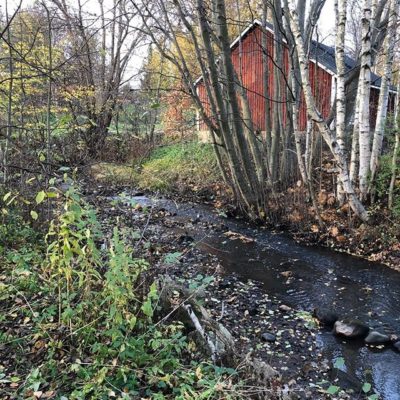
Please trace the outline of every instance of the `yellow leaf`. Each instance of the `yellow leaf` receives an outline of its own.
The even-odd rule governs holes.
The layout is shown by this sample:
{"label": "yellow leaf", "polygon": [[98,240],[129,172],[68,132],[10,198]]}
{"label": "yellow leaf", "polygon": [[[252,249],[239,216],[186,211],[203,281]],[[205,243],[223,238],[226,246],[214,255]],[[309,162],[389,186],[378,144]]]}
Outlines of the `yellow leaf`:
{"label": "yellow leaf", "polygon": [[201,371],[200,365],[199,368],[198,366],[195,372],[196,376],[199,380],[202,379],[203,375]]}

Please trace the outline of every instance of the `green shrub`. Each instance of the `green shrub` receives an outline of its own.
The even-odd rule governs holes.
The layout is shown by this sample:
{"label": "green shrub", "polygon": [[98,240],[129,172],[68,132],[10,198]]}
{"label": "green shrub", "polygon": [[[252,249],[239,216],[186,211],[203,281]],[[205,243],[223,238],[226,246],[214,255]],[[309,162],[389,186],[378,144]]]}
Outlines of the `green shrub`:
{"label": "green shrub", "polygon": [[153,314],[158,304],[158,289],[156,283],[150,283],[145,271],[149,267],[145,260],[135,257],[128,232],[114,226],[111,238],[107,239],[99,224],[95,210],[83,201],[72,186],[65,194],[64,204],[52,222],[46,236],[47,250],[43,236],[36,247],[27,246],[0,256],[1,272],[0,298],[3,304],[0,313],[0,343],[5,351],[0,370],[0,394],[18,399],[35,398],[45,393],[47,397],[75,399],[135,399],[140,398],[163,399],[197,399],[240,398],[231,385],[236,371],[216,367],[201,360],[186,337],[181,322],[155,323]]}

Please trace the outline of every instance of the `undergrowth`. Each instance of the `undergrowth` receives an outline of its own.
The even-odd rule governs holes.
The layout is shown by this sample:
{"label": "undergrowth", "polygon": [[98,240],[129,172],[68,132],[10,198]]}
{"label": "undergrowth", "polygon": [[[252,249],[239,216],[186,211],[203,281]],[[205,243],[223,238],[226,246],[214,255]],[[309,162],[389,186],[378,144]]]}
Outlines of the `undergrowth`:
{"label": "undergrowth", "polygon": [[181,192],[187,190],[196,191],[211,187],[216,184],[221,182],[221,178],[212,145],[204,143],[193,142],[165,146],[157,149],[153,152],[148,160],[144,162],[140,169],[140,173],[136,177],[139,186],[147,189],[168,192]]}
{"label": "undergrowth", "polygon": [[111,183],[130,184],[143,189],[167,193],[176,193],[197,192],[218,190],[222,184],[222,180],[213,149],[211,144],[201,143],[196,141],[174,144],[166,144],[153,150],[147,158],[135,161],[130,165],[121,165],[106,163],[100,163],[92,166],[91,172],[96,180]]}
{"label": "undergrowth", "polygon": [[185,337],[182,324],[178,321],[155,320],[155,311],[159,312],[159,289],[146,272],[149,266],[144,259],[136,257],[130,245],[132,232],[121,230],[116,223],[110,238],[103,232],[95,211],[84,202],[73,186],[63,196],[62,202],[57,199],[59,207],[45,237],[39,235],[15,212],[6,214],[11,215],[7,229],[3,228],[0,281],[0,399],[140,399],[189,399],[240,398],[233,383],[237,380],[234,370],[216,367],[207,362],[196,352],[194,344]]}

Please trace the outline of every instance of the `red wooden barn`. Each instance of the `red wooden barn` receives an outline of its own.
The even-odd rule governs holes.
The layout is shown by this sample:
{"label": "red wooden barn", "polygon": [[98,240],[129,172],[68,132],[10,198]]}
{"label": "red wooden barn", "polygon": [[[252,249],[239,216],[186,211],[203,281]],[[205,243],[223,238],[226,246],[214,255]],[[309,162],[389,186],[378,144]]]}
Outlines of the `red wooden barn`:
{"label": "red wooden barn", "polygon": [[[277,100],[281,102],[283,116],[286,115],[287,104],[284,95],[282,99],[275,99],[273,91],[274,51],[274,33],[272,25],[267,24],[266,28],[267,36],[267,43],[266,50],[268,62],[269,79],[267,100],[264,95],[262,32],[262,23],[256,19],[242,34],[231,43],[232,60],[237,73],[241,78],[243,86],[247,89],[247,95],[255,129],[261,132],[265,130],[266,120],[265,115],[266,101],[270,102],[270,110],[273,110],[273,102]],[[335,48],[313,41],[310,48],[309,70],[311,85],[319,110],[324,117],[328,117],[334,98],[336,75]],[[371,122],[373,126],[375,122],[381,79],[377,75],[372,74],[371,81]],[[210,112],[208,98],[201,76],[196,83],[197,92],[207,112]],[[288,77],[288,62],[289,52],[288,47],[284,44],[283,65],[280,73],[283,84],[285,88],[285,81]],[[300,130],[305,130],[307,121],[305,102],[301,101],[299,113],[299,124]],[[345,63],[348,71],[355,67],[356,61],[345,55]],[[202,136],[208,132],[208,126],[202,121],[198,121],[198,128]],[[391,95],[389,108],[393,110],[395,96]]]}

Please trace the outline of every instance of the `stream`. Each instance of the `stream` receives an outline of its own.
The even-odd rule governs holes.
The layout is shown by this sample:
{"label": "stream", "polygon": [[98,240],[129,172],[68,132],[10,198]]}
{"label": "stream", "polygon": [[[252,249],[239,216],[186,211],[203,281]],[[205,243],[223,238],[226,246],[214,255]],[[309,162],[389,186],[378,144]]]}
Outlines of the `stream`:
{"label": "stream", "polygon": [[[340,317],[348,317],[358,319],[379,330],[389,334],[400,333],[400,273],[385,266],[324,248],[305,246],[297,243],[283,234],[277,234],[270,231],[255,227],[243,221],[219,216],[214,209],[208,206],[191,203],[179,203],[164,199],[150,199],[146,197],[131,197],[142,205],[154,205],[158,208],[164,208],[174,214],[173,219],[184,226],[183,231],[194,238],[197,246],[203,251],[216,255],[227,273],[232,272],[236,273],[244,280],[250,279],[262,282],[264,290],[295,309],[310,311],[315,307],[324,307],[337,312]],[[389,346],[382,349],[367,347],[360,341],[344,340],[335,336],[328,330],[321,330],[318,336],[318,342],[325,357],[333,362],[341,356],[345,360],[340,384],[370,382],[383,400],[400,400],[400,354]],[[240,240],[231,240],[221,231],[199,227],[202,222],[218,225],[256,240],[250,243],[246,243]],[[290,279],[285,278],[281,273],[285,271],[291,271]]]}

